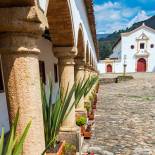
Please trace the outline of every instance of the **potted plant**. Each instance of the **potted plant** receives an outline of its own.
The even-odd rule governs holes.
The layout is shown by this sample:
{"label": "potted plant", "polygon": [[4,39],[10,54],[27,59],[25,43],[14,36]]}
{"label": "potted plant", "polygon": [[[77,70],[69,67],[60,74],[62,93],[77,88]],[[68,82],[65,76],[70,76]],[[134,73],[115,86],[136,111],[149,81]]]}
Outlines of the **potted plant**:
{"label": "potted plant", "polygon": [[55,147],[51,147],[46,151],[46,155],[63,155],[63,154],[65,147],[66,142],[64,141],[60,142],[56,142],[56,143]]}
{"label": "potted plant", "polygon": [[[86,97],[88,95],[92,88],[98,80],[98,77],[94,76],[95,77],[90,77],[86,80],[84,79],[80,81],[76,82],[75,95],[75,106],[77,107],[80,101],[83,96]],[[93,96],[91,95],[89,98],[89,100],[93,101],[91,100],[93,100]]]}
{"label": "potted plant", "polygon": [[93,103],[94,99],[92,92],[91,95],[89,97],[90,102]]}
{"label": "potted plant", "polygon": [[96,93],[98,93],[99,89],[99,81],[96,86]]}
{"label": "potted plant", "polygon": [[94,99],[94,104],[98,103],[97,102],[97,96],[96,92],[93,93]]}
{"label": "potted plant", "polygon": [[76,146],[71,144],[65,144],[64,151],[64,155],[76,155]]}
{"label": "potted plant", "polygon": [[89,120],[94,120],[94,114],[93,109],[90,114],[89,112]]}
{"label": "potted plant", "polygon": [[91,109],[91,103],[89,102],[85,102],[85,106],[87,113],[87,117],[89,117],[89,113]]}
{"label": "potted plant", "polygon": [[93,103],[92,105],[92,109],[96,110],[96,104]]}
{"label": "potted plant", "polygon": [[84,138],[86,139],[90,139],[92,135],[91,130],[91,125],[88,125],[84,133]]}
{"label": "potted plant", "polygon": [[[61,128],[62,123],[66,117],[67,117],[70,112],[74,104],[73,102],[70,108],[68,108],[70,104],[72,97],[74,94],[75,90],[75,86],[74,84],[69,92],[68,89],[64,93],[64,95],[62,92],[58,92],[58,94],[55,101],[53,103],[52,98],[53,98],[52,95],[53,95],[52,90],[52,83],[50,79],[48,83],[46,87],[46,89],[44,84],[42,84],[42,90],[41,88],[42,96],[42,102],[43,116],[44,126],[45,144],[46,148],[43,152],[42,155],[43,155],[46,153],[48,155],[61,155],[64,149],[65,141],[57,141],[57,137],[59,132],[60,126]],[[63,97],[64,96],[66,97]]]}
{"label": "potted plant", "polygon": [[[42,155],[44,155],[46,152],[51,153],[58,153],[60,148],[61,149],[63,149],[63,147],[60,147],[65,143],[61,142],[57,142],[57,136],[59,132],[59,130],[63,122],[69,114],[73,107],[78,105],[82,97],[88,94],[92,87],[96,82],[98,78],[96,77],[92,78],[88,78],[86,81],[82,80],[84,81],[78,83],[74,83],[71,89],[69,90],[68,91],[69,85],[69,83],[66,92],[62,92],[62,90],[59,91],[55,102],[52,101],[52,84],[51,79],[47,80],[49,81],[47,86],[45,86],[42,82],[41,88],[42,96],[42,106],[43,112],[44,128],[45,140],[46,148],[43,152]],[[71,106],[71,101],[74,95],[75,95],[75,101],[74,101]],[[57,148],[59,149],[55,149],[56,148]]]}
{"label": "potted plant", "polygon": [[76,121],[76,125],[80,127],[81,129],[81,134],[83,137],[85,129],[85,124],[86,126],[87,121],[86,117],[79,117]]}
{"label": "potted plant", "polygon": [[0,155],[21,155],[23,147],[23,145],[29,130],[31,125],[31,121],[27,124],[23,132],[20,136],[18,135],[16,135],[16,131],[19,118],[19,109],[18,111],[15,118],[14,123],[12,124],[10,132],[7,139],[6,140],[5,142],[4,137],[4,130],[2,127],[2,132],[0,138]]}

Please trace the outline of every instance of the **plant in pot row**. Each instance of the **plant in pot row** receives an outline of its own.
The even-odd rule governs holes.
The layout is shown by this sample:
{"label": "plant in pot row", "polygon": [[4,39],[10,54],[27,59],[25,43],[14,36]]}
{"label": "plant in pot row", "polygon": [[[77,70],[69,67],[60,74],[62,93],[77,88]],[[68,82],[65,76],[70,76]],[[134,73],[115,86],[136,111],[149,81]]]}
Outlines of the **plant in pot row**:
{"label": "plant in pot row", "polygon": [[[70,113],[73,107],[78,105],[80,101],[83,96],[88,94],[91,89],[98,79],[97,77],[93,77],[89,78],[85,81],[83,80],[77,83],[76,81],[70,90],[68,89],[65,91],[65,92],[61,90],[57,93],[57,96],[55,102],[52,101],[52,93],[53,95],[52,87],[52,83],[50,78],[46,87],[43,83],[41,86],[42,86],[41,93],[42,91],[42,106],[43,112],[44,128],[45,140],[46,148],[43,152],[42,155],[44,155],[46,153],[48,155],[52,155],[54,154],[61,155],[64,149],[65,144],[63,143],[65,142],[59,142],[58,143],[57,138],[59,131],[59,130],[63,122]],[[72,102],[72,98],[74,97],[75,94],[75,98],[74,102]],[[68,87],[69,88],[69,84],[68,83]]]}
{"label": "plant in pot row", "polygon": [[91,129],[91,125],[92,124],[88,125],[87,126],[84,133],[84,138],[86,139],[90,139],[92,135]]}
{"label": "plant in pot row", "polygon": [[90,121],[91,119],[91,121],[94,120],[95,116],[94,115],[94,111],[93,110],[89,113],[88,117]]}
{"label": "plant in pot row", "polygon": [[86,127],[87,122],[87,118],[85,117],[80,117],[76,120],[76,124],[81,128],[81,135],[85,137],[83,138],[91,138],[91,125],[87,125]]}
{"label": "plant in pot row", "polygon": [[78,119],[77,117],[76,124],[76,125],[80,127],[81,129],[81,136],[83,136],[85,131],[85,126],[87,123],[87,118],[85,117],[79,117]]}
{"label": "plant in pot row", "polygon": [[68,88],[65,93],[64,91],[63,94],[60,90],[57,94],[56,100],[54,102],[52,101],[53,95],[52,97],[53,93],[52,88],[53,88],[51,80],[50,79],[46,87],[43,83],[42,86],[42,106],[43,112],[44,128],[45,142],[46,148],[43,152],[42,155],[43,155],[46,153],[48,155],[52,155],[56,154],[57,155],[61,155],[63,152],[65,144],[65,140],[61,142],[57,140],[57,135],[58,137],[59,130],[62,124],[62,123],[67,116],[71,110],[72,109],[68,109],[69,106],[71,101],[74,94],[75,89],[75,85],[73,85],[69,92]]}
{"label": "plant in pot row", "polygon": [[98,93],[99,89],[99,80],[96,85],[96,93]]}
{"label": "plant in pot row", "polygon": [[85,107],[87,111],[87,116],[89,119],[90,120],[94,120],[94,112],[92,107],[92,103],[88,102],[86,102],[85,105]]}

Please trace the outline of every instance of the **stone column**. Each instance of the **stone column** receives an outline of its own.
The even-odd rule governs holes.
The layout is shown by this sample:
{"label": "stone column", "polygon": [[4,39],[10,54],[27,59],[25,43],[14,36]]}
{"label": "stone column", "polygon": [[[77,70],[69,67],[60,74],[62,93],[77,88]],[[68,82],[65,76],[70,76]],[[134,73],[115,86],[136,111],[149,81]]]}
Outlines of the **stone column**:
{"label": "stone column", "polygon": [[28,122],[31,120],[32,122],[28,135],[24,144],[23,149],[22,155],[40,155],[43,151],[45,147],[44,134],[43,122],[42,109],[41,97],[40,84],[39,67],[38,60],[38,55],[40,51],[37,48],[36,44],[36,40],[41,34],[40,23],[37,17],[36,11],[36,7],[16,7],[14,8],[0,8],[0,13],[4,15],[0,19],[0,51],[2,62],[3,71],[7,101],[8,106],[10,123],[14,121],[18,108],[19,110],[19,121],[17,126],[17,130],[16,134],[19,136],[23,131]]}
{"label": "stone column", "polygon": [[[59,70],[59,76],[61,88],[64,92],[67,88],[69,83],[69,91],[75,82],[74,77],[74,68],[75,64],[74,59],[77,54],[77,49],[73,47],[55,47],[54,49],[54,53],[57,58],[58,58]],[[60,127],[59,138],[60,140],[64,140],[68,143],[74,144],[77,148],[79,150],[80,143],[79,136],[79,132],[76,126],[75,111],[75,106],[73,106],[73,108],[70,113],[66,119],[63,123],[61,129]],[[74,101],[75,100],[74,95],[71,102],[71,105]]]}
{"label": "stone column", "polygon": [[[55,50],[54,51],[55,55],[58,59],[59,71],[59,76],[61,88],[64,92],[67,90],[68,84],[69,86],[69,90],[71,89],[73,85],[75,80],[74,79],[74,64],[75,66],[74,57],[76,56],[77,52],[76,48],[70,47],[57,47],[53,49]],[[67,131],[71,131],[75,129],[75,107],[74,105],[72,110],[66,119],[63,123],[61,130]],[[75,98],[73,96],[71,103],[72,104],[74,102]]]}
{"label": "stone column", "polygon": [[85,65],[85,80],[89,78],[90,76],[89,66],[87,65]]}
{"label": "stone column", "polygon": [[[90,67],[87,63],[85,66],[85,80],[86,80],[90,77],[91,77],[90,71]],[[89,102],[89,98],[90,94],[89,92],[86,97],[84,99],[85,103],[88,102]]]}
{"label": "stone column", "polygon": [[[84,60],[80,59],[76,59],[75,62],[76,62],[75,69],[75,73],[76,71],[75,75],[76,81],[77,83],[84,80],[85,76],[85,65],[84,67],[85,63]],[[81,113],[81,115],[86,113],[86,111],[84,107],[84,96],[83,96],[80,101],[76,109],[77,114],[78,113]]]}

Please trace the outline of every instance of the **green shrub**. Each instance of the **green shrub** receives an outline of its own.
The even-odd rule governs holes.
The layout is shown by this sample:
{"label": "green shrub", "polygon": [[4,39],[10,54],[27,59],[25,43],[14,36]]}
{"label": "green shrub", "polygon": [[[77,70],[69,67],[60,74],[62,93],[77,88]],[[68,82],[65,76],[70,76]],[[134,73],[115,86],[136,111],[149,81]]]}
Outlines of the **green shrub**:
{"label": "green shrub", "polygon": [[86,117],[81,117],[77,119],[76,122],[77,126],[82,126],[86,124],[87,122],[87,121]]}
{"label": "green shrub", "polygon": [[90,97],[89,95],[89,98],[90,102],[93,102],[94,98],[92,92]]}
{"label": "green shrub", "polygon": [[76,146],[72,144],[66,143],[64,149],[64,155],[67,155],[73,153],[71,154],[76,153]]}

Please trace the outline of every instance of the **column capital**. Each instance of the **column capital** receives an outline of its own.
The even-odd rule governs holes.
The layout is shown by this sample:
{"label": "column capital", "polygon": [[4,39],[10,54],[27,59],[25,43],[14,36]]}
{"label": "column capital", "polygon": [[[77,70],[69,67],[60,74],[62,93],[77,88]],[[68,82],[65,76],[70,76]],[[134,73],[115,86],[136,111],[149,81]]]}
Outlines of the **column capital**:
{"label": "column capital", "polygon": [[74,58],[71,58],[66,57],[62,58],[58,58],[59,62],[58,61],[59,65],[64,66],[68,65],[71,66],[73,65],[74,67],[75,63]]}
{"label": "column capital", "polygon": [[0,53],[6,54],[21,53],[26,53],[37,54],[40,52],[37,47],[36,43],[36,39],[40,36],[41,36],[43,28],[41,27],[41,23],[37,14],[37,9],[34,5],[33,7],[22,7],[4,8],[0,8],[0,14],[4,14],[6,16],[2,16],[0,19],[0,43],[1,41],[0,49]]}
{"label": "column capital", "polygon": [[56,57],[61,59],[66,58],[70,58],[74,59],[76,56],[78,52],[77,53],[77,48],[75,47],[55,47],[53,48],[54,54]]}
{"label": "column capital", "polygon": [[91,66],[87,64],[85,66],[85,70],[90,71],[91,70]]}
{"label": "column capital", "polygon": [[10,33],[28,33],[32,36],[40,34],[42,31],[41,23],[39,17],[37,9],[39,9],[35,6],[31,6],[33,7],[16,7],[0,8],[0,14],[5,16],[1,16],[0,21],[0,34],[1,32]]}
{"label": "column capital", "polygon": [[76,66],[75,64],[75,66],[77,70],[84,70],[85,68],[85,61],[84,60],[80,58],[76,58],[75,61]]}

